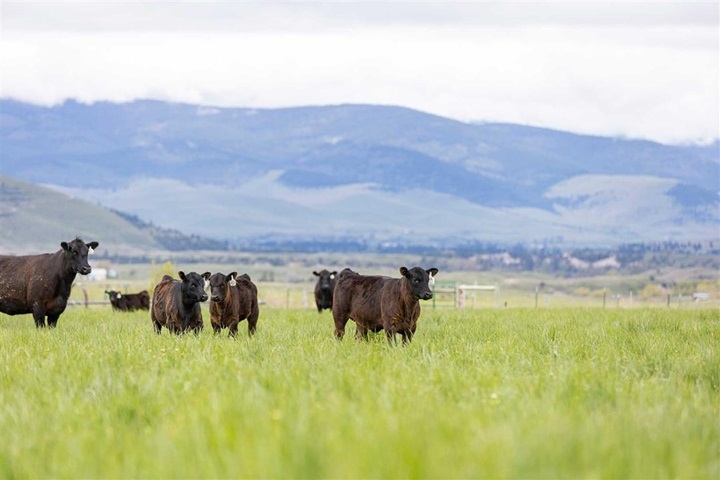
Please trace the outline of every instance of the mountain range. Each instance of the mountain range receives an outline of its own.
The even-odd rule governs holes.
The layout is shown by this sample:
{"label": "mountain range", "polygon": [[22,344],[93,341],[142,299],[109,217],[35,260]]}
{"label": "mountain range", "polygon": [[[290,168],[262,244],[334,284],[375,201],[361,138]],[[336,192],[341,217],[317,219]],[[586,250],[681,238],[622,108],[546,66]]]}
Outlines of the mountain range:
{"label": "mountain range", "polygon": [[598,137],[510,124],[460,122],[400,107],[365,105],[348,105],[274,109],[221,108],[154,101],[83,104],[72,101],[51,108],[4,99],[0,103],[1,174],[62,192],[179,232],[230,241],[339,239],[436,245],[478,241],[570,245],[612,245],[620,243],[717,238],[720,225],[720,144],[673,146],[638,140]]}

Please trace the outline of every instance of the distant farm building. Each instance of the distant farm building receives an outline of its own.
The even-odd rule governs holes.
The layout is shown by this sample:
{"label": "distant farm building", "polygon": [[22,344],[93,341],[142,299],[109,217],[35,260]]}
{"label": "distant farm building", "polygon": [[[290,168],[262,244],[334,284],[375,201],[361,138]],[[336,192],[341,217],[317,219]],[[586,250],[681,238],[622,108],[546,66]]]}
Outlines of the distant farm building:
{"label": "distant farm building", "polygon": [[108,269],[104,268],[98,268],[93,268],[91,273],[86,276],[86,281],[103,281],[107,280],[108,276]]}
{"label": "distant farm building", "polygon": [[700,301],[704,301],[709,299],[709,293],[697,292],[692,294],[693,300],[697,302]]}

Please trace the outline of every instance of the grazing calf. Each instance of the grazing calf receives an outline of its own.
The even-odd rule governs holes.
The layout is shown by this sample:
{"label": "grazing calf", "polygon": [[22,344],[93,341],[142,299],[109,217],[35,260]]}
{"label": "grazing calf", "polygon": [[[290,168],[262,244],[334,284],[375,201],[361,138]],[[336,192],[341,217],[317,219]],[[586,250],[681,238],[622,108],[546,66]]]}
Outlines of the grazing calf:
{"label": "grazing calf", "polygon": [[109,297],[112,306],[114,310],[122,311],[149,310],[150,304],[150,298],[147,289],[135,294],[122,294],[121,292],[110,290],[112,291],[104,291]]}
{"label": "grazing calf", "polygon": [[26,256],[14,256],[0,255],[0,311],[9,315],[32,314],[37,328],[44,327],[46,315],[48,327],[56,327],[60,315],[65,311],[73,282],[77,274],[88,275],[92,270],[86,258],[98,246],[98,242],[86,243],[77,238],[70,242],[61,242],[61,248],[58,252]]}
{"label": "grazing calf", "polygon": [[[259,310],[256,287],[247,273],[238,277],[235,271],[226,276],[221,273],[216,273],[210,277],[211,298],[210,309],[211,323],[215,333],[218,334],[222,328],[229,327],[229,336],[236,337],[238,325],[243,319],[248,319],[248,333],[251,337],[255,333],[259,314]],[[210,275],[207,271],[205,275]]]}
{"label": "grazing calf", "polygon": [[316,306],[319,313],[324,309],[332,309],[333,293],[337,271],[330,272],[325,269],[319,272],[313,270],[313,274],[319,278],[314,290]]}
{"label": "grazing calf", "polygon": [[177,273],[181,280],[174,280],[170,275],[165,275],[157,285],[154,291],[151,312],[151,318],[156,332],[160,335],[162,326],[177,334],[192,330],[197,334],[203,329],[203,323],[200,302],[206,301],[208,297],[204,290],[205,281],[209,279],[209,274],[200,275],[194,272],[187,274],[181,271]]}
{"label": "grazing calf", "polygon": [[389,343],[393,344],[397,333],[402,335],[403,345],[411,341],[416,330],[420,309],[419,300],[429,300],[433,296],[428,284],[434,283],[434,277],[439,271],[435,268],[424,270],[418,266],[410,269],[401,266],[400,271],[402,277],[398,279],[380,276],[364,276],[346,268],[338,275],[334,291],[334,300],[332,309],[335,326],[335,337],[342,339],[347,321],[351,318],[356,324],[356,337],[367,339],[369,331],[376,332],[384,329]]}

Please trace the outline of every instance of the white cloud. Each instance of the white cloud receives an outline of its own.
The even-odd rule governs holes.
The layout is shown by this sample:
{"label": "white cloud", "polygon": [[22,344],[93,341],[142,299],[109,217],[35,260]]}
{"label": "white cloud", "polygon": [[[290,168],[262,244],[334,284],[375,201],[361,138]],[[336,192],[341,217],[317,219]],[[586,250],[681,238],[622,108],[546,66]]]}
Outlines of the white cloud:
{"label": "white cloud", "polygon": [[588,25],[634,25],[638,26],[701,25],[716,26],[720,17],[717,3],[713,0],[688,1],[615,0],[611,2],[600,0],[560,0],[453,2],[250,2],[146,1],[98,0],[93,2],[79,1],[22,1],[3,1],[3,25],[6,29],[36,31],[159,31],[188,33],[193,31],[236,32],[265,32],[272,30],[279,32],[321,32],[383,26],[461,26]]}
{"label": "white cloud", "polygon": [[206,105],[260,108],[343,103],[371,103],[401,105],[457,119],[513,122],[595,134],[647,138],[667,143],[706,141],[720,137],[720,113],[717,4],[647,3],[554,2],[535,4],[312,4],[145,4],[70,4],[59,6],[3,3],[2,70],[2,96],[50,105],[72,97],[85,102],[104,100],[123,102],[144,97]]}

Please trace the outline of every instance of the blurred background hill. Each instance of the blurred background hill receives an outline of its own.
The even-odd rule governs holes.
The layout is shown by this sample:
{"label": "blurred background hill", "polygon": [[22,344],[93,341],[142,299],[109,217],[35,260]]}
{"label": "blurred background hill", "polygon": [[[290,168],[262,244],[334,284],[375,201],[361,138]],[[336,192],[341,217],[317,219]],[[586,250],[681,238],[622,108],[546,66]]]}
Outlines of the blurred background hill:
{"label": "blurred background hill", "polygon": [[71,101],[55,107],[43,107],[7,100],[1,100],[2,175],[62,192],[123,213],[115,216],[122,228],[107,229],[132,244],[163,247],[146,229],[139,237],[125,236],[124,226],[143,224],[237,245],[299,243],[344,243],[452,246],[476,242],[568,246],[612,246],[620,243],[706,240],[717,238],[720,215],[718,188],[720,170],[719,145],[670,146],[647,141],[589,136],[517,125],[464,123],[405,108],[367,105],[349,105],[261,110],[211,107],[153,101],[83,104]]}

